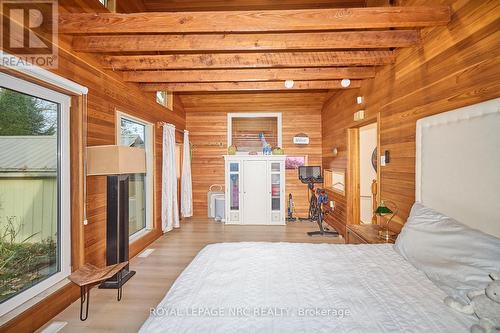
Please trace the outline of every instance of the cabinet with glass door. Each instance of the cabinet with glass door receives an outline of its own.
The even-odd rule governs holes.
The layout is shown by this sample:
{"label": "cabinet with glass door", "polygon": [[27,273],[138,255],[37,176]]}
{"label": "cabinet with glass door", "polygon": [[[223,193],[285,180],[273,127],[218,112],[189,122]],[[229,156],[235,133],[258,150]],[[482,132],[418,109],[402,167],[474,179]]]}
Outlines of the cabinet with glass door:
{"label": "cabinet with glass door", "polygon": [[281,213],[283,204],[282,202],[283,196],[282,194],[283,190],[282,185],[283,167],[282,162],[278,161],[268,161],[269,166],[270,182],[271,189],[270,193],[271,215],[271,223],[280,223],[283,217]]}
{"label": "cabinet with glass door", "polygon": [[225,217],[225,224],[280,225],[285,224],[284,203],[284,168],[285,156],[266,155],[226,155],[225,157]]}

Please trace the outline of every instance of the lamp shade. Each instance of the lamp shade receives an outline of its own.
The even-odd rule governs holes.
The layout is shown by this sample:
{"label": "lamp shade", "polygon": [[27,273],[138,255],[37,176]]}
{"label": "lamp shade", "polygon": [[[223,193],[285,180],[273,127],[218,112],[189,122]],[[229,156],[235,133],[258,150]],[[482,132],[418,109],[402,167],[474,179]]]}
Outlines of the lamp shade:
{"label": "lamp shade", "polygon": [[392,214],[393,212],[392,210],[387,207],[383,201],[382,200],[380,204],[375,211],[375,214],[381,215]]}
{"label": "lamp shade", "polygon": [[87,175],[114,175],[125,174],[146,173],[146,157],[145,150],[141,148],[113,145],[104,145],[100,146],[95,146],[87,147]]}

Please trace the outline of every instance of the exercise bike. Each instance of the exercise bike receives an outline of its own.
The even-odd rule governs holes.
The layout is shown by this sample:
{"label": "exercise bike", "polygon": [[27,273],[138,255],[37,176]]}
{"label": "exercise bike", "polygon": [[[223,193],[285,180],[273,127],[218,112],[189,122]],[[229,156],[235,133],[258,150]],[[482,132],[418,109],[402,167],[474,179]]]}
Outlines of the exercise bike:
{"label": "exercise bike", "polygon": [[323,183],[323,179],[321,176],[321,167],[317,166],[301,166],[299,169],[299,180],[303,183],[308,185],[310,196],[309,205],[308,220],[316,221],[319,227],[319,231],[307,232],[308,236],[327,236],[336,237],[340,234],[336,231],[329,230],[323,227],[324,218],[327,214],[331,214],[334,210],[334,207],[330,207],[328,196],[325,190],[320,188],[314,190],[314,183]]}

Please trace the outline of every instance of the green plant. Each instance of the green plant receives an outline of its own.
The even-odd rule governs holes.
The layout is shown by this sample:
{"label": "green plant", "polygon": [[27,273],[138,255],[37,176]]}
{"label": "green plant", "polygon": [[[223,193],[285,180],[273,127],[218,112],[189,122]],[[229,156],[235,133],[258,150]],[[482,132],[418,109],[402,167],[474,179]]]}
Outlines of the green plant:
{"label": "green plant", "polygon": [[51,237],[38,242],[30,242],[37,233],[32,234],[21,241],[15,241],[22,227],[20,223],[16,225],[16,216],[4,217],[6,223],[0,227],[0,303],[17,293],[33,285],[57,271],[56,259],[57,249],[56,243]]}

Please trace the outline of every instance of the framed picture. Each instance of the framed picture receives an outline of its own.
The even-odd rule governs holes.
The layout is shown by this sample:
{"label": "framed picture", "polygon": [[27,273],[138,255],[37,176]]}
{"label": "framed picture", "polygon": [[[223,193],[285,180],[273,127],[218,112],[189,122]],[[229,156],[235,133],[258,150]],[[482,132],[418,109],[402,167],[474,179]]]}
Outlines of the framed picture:
{"label": "framed picture", "polygon": [[285,169],[298,169],[298,167],[303,166],[305,166],[307,163],[307,156],[287,156],[285,162]]}

